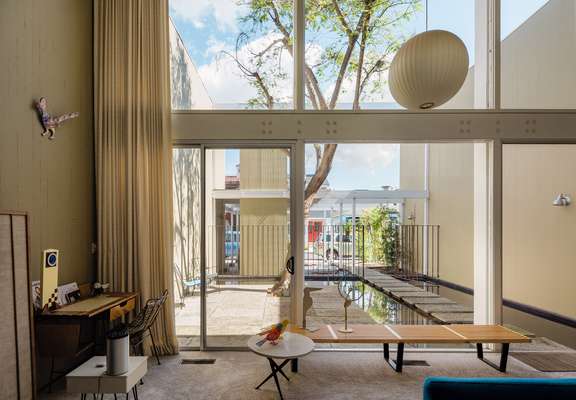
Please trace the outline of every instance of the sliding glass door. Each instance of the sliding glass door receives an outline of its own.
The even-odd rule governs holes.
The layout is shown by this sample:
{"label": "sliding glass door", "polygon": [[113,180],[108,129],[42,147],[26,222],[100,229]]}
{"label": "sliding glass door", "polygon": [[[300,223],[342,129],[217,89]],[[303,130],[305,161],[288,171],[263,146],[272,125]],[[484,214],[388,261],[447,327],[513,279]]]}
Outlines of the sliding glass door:
{"label": "sliding glass door", "polygon": [[174,244],[173,251],[174,300],[175,308],[176,332],[181,348],[199,348],[201,332],[201,303],[200,299],[201,277],[201,210],[202,206],[201,183],[201,169],[202,151],[200,147],[175,147],[173,151],[173,219],[174,223],[173,240]]}
{"label": "sliding glass door", "polygon": [[291,198],[291,147],[206,147],[175,148],[173,153],[174,213],[174,279],[177,333],[182,348],[201,348],[244,347],[248,337],[257,333],[265,327],[284,319],[290,319],[293,281],[286,266],[293,254]]}
{"label": "sliding glass door", "polygon": [[244,347],[248,338],[268,326],[284,319],[290,319],[291,275],[286,269],[286,264],[292,255],[290,197],[290,148],[219,147],[205,149],[204,224],[204,254],[205,289],[204,294],[206,346],[214,348],[225,347]]}

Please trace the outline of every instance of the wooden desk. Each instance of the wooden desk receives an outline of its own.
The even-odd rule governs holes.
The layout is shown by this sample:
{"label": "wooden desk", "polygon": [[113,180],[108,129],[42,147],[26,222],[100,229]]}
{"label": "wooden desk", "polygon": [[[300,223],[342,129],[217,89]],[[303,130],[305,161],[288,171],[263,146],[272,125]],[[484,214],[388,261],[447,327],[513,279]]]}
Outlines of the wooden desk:
{"label": "wooden desk", "polygon": [[73,317],[92,318],[106,313],[108,317],[107,319],[111,321],[124,315],[131,311],[135,308],[135,303],[138,296],[137,293],[107,293],[94,297],[90,297],[82,299],[74,303],[65,305],[53,311],[46,311],[42,313],[42,317]]}
{"label": "wooden desk", "polygon": [[50,383],[56,380],[52,377],[59,372],[54,369],[54,359],[75,359],[84,358],[88,355],[105,351],[105,342],[104,337],[109,323],[127,314],[135,308],[138,293],[107,293],[99,296],[82,298],[77,302],[65,305],[53,311],[44,311],[36,317],[36,342],[38,346],[40,356],[51,359]]}

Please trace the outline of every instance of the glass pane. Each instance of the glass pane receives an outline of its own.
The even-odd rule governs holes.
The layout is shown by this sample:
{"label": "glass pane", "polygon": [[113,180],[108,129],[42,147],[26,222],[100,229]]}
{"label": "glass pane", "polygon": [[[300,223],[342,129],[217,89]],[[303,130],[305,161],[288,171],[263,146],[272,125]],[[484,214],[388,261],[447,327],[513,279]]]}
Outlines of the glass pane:
{"label": "glass pane", "polygon": [[[402,107],[394,101],[387,83],[389,67],[396,52],[405,41],[416,34],[426,31],[426,23],[428,19],[428,29],[443,29],[453,32],[464,41],[470,56],[470,65],[473,65],[474,43],[474,0],[429,0],[426,19],[426,2],[421,0],[372,2],[366,12],[364,3],[352,0],[333,2],[306,0],[306,107],[310,109],[397,109]],[[445,108],[473,108],[474,79],[472,68],[461,92]]]}
{"label": "glass pane", "polygon": [[[504,145],[503,158],[503,278],[504,322],[536,338],[531,345],[542,351],[556,351],[560,344],[576,349],[576,329],[573,324],[576,319],[576,292],[573,287],[576,280],[576,248],[573,241],[576,236],[576,211],[573,204],[576,194],[576,182],[573,175],[576,170],[576,145]],[[561,193],[571,199],[572,203],[564,202],[559,199]]]}
{"label": "glass pane", "polygon": [[244,0],[197,1],[181,0],[170,0],[170,31],[172,108],[176,110],[207,109],[281,109],[292,108],[293,76],[292,46],[293,0],[278,0],[271,2]]}
{"label": "glass pane", "polygon": [[576,88],[576,54],[573,48],[576,44],[575,29],[576,2],[564,0],[501,0],[501,102],[503,108],[528,109],[534,108],[551,109],[571,109],[576,107],[576,98],[573,94]]}
{"label": "glass pane", "polygon": [[[474,143],[410,144],[366,144],[332,143],[328,144],[308,144],[306,148],[306,170],[307,196],[305,205],[307,230],[305,240],[305,312],[307,328],[331,323],[340,328],[344,321],[343,297],[350,297],[352,301],[347,314],[349,324],[412,324],[473,323],[474,262],[473,258],[474,228],[474,148]],[[334,151],[333,163],[325,163],[324,156]]]}
{"label": "glass pane", "polygon": [[289,182],[290,160],[288,149],[243,149],[211,149],[206,151],[206,273],[207,278],[206,319],[208,345],[218,347],[226,346],[244,347],[249,336],[256,334],[266,327],[290,317],[290,276],[286,271],[286,262],[291,255],[290,246],[290,191]]}
{"label": "glass pane", "polygon": [[173,251],[174,263],[174,280],[176,331],[181,347],[198,347],[200,343],[200,252],[201,234],[200,229],[201,221],[200,217],[201,203],[200,185],[201,173],[200,168],[201,150],[197,148],[174,148],[173,153],[173,203],[174,225],[174,247]]}

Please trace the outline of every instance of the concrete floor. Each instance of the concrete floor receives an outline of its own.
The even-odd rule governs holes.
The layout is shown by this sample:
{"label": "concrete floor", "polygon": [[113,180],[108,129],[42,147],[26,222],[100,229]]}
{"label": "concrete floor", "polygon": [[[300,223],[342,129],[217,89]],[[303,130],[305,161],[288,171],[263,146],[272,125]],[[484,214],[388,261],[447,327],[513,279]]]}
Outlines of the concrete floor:
{"label": "concrete floor", "polygon": [[[289,317],[290,297],[271,296],[266,291],[273,283],[252,283],[245,284],[230,283],[211,286],[208,291],[207,302],[207,345],[214,348],[223,347],[244,347],[249,337],[257,333],[263,328]],[[314,306],[308,311],[306,321],[309,328],[326,324],[343,324],[343,300],[335,285],[320,285],[321,290],[311,292]],[[184,349],[199,348],[200,316],[200,295],[185,297],[185,306],[176,308],[176,326],[180,347]],[[406,307],[401,307],[386,317],[387,321],[377,321],[354,302],[348,310],[349,323],[368,324],[383,322],[394,324],[420,324],[425,321],[413,321],[415,312]],[[543,337],[535,337],[533,342],[524,346],[524,350],[537,351],[558,351],[566,348],[551,340]],[[329,348],[374,348],[380,346],[368,345],[361,346],[357,345],[325,344],[316,347]],[[437,348],[468,348],[473,346],[467,345],[421,345],[418,347]]]}
{"label": "concrete floor", "polygon": [[[430,365],[425,367],[407,366],[402,374],[395,373],[383,362],[381,352],[314,352],[300,361],[300,373],[295,375],[288,372],[290,382],[281,381],[285,399],[315,400],[322,399],[338,400],[343,399],[399,399],[406,400],[422,398],[422,383],[426,376],[452,376],[471,377],[475,376],[536,377],[576,377],[576,373],[541,373],[511,357],[509,361],[509,374],[501,374],[478,360],[474,353],[432,353],[410,352],[405,355],[407,360],[426,360]],[[249,352],[214,352],[208,353],[189,352],[171,357],[163,357],[163,363],[159,366],[149,360],[149,370],[143,385],[138,388],[140,399],[193,399],[197,400],[208,399],[232,400],[245,399],[261,400],[278,398],[273,381],[269,381],[259,390],[253,389],[268,373],[268,365],[265,359]],[[65,393],[62,381],[52,394],[41,393],[40,399],[53,400],[79,399],[79,395]],[[217,361],[212,365],[181,365],[182,358],[213,358]],[[104,399],[114,399],[110,394]]]}
{"label": "concrete floor", "polygon": [[[207,299],[207,334],[210,346],[218,347],[223,346],[243,347],[249,337],[257,333],[263,328],[271,325],[289,317],[290,298],[273,296],[267,293],[267,289],[271,287],[273,283],[250,283],[248,284],[228,284],[212,285],[209,289]],[[311,293],[313,300],[313,307],[309,310],[307,319],[308,327],[318,326],[324,324],[343,323],[343,299],[339,294],[336,286],[332,285]],[[176,328],[181,347],[199,347],[200,317],[200,295],[185,297],[185,306],[176,308]],[[371,317],[356,304],[352,304],[349,308],[348,313],[349,322],[366,324],[377,323]]]}
{"label": "concrete floor", "polygon": [[[290,298],[272,296],[267,293],[267,289],[271,287],[274,283],[248,283],[244,284],[228,283],[209,286],[206,306],[207,316],[207,333],[211,346],[244,346],[248,337],[257,333],[263,328],[289,317]],[[184,307],[178,307],[175,312],[177,336],[183,336],[180,340],[181,346],[199,347],[200,317],[200,297],[197,292],[194,296],[186,296]]]}

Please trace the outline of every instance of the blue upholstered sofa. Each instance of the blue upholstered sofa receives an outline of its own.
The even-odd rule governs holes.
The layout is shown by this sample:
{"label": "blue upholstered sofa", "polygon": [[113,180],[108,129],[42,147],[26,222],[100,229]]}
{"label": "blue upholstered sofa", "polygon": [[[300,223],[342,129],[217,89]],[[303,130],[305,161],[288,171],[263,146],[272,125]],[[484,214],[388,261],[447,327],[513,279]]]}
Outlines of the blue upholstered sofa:
{"label": "blue upholstered sofa", "polygon": [[516,399],[527,400],[576,400],[576,378],[468,378],[430,377],[424,381],[424,400],[512,400]]}

